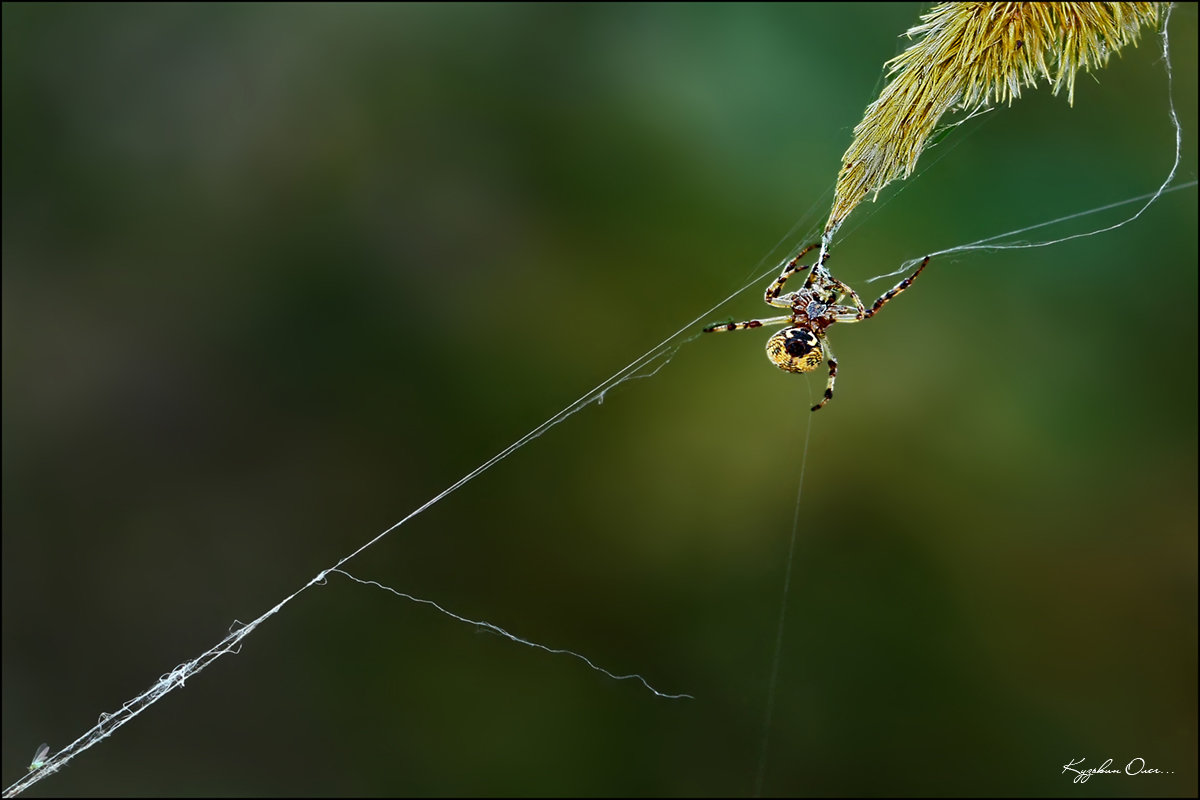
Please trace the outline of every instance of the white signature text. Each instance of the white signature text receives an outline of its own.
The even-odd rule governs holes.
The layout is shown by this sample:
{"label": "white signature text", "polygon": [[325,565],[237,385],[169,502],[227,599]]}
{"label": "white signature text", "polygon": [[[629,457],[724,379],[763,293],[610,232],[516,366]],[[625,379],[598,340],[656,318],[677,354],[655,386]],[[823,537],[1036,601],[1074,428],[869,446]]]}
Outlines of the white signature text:
{"label": "white signature text", "polygon": [[1110,774],[1140,775],[1149,774],[1171,774],[1170,772],[1148,767],[1145,760],[1140,757],[1135,757],[1126,764],[1124,768],[1112,768],[1113,759],[1109,758],[1098,767],[1090,768],[1081,768],[1085,758],[1073,759],[1063,767],[1062,773],[1070,772],[1074,774],[1073,782],[1081,784],[1086,782],[1095,775]]}

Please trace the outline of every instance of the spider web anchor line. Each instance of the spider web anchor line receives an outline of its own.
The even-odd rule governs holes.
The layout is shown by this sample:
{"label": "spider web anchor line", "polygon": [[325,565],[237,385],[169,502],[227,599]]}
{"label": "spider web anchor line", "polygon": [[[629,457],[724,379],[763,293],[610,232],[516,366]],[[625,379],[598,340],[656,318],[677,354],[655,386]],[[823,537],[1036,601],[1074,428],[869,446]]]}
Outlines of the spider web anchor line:
{"label": "spider web anchor line", "polygon": [[[261,624],[281,610],[288,603],[311,586],[324,584],[328,575],[400,527],[462,487],[549,430],[592,403],[600,400],[614,387],[628,380],[653,375],[666,364],[683,343],[666,352],[672,343],[696,327],[723,305],[761,279],[755,278],[714,305],[659,343],[436,495],[364,544],[312,578],[306,584],[250,623],[235,622],[232,630],[216,645],[195,658],[179,665],[164,675],[145,691],[124,703],[119,710],[110,714],[102,714],[98,723],[70,744],[46,759],[38,769],[29,772],[4,790],[2,797],[14,797],[45,778],[56,773],[72,759],[100,742],[172,691],[185,685],[187,679],[199,673],[223,655],[240,652],[241,642]],[[493,630],[514,640],[553,653],[568,654],[615,680],[638,680],[656,696],[666,699],[692,699],[691,695],[662,693],[652,687],[639,675],[620,676],[603,669],[581,655],[567,650],[559,651],[515,637],[492,625]],[[668,358],[647,375],[638,373],[665,353]],[[468,624],[485,624],[463,619]]]}
{"label": "spider web anchor line", "polygon": [[361,579],[341,569],[333,569],[328,572],[340,574],[359,584],[376,587],[418,604],[431,606],[439,612],[457,621],[503,637],[515,643],[543,651],[555,655],[567,655],[583,662],[590,668],[616,681],[634,680],[641,683],[650,692],[664,699],[695,699],[692,695],[683,693],[673,694],[662,692],[650,685],[646,679],[638,674],[618,675],[596,664],[584,655],[565,648],[554,648],[517,636],[490,622],[475,620],[455,614],[433,601],[416,597],[373,580]]}
{"label": "spider web anchor line", "polygon": [[[930,257],[971,250],[990,251],[1039,248],[1078,238],[1091,236],[1118,228],[1133,221],[1149,207],[1149,203],[1128,219],[1108,227],[1076,234],[1053,240],[1029,242],[1020,241],[1002,242],[995,244],[990,243],[1041,228],[1058,224],[1145,200],[1149,198],[1156,199],[1163,195],[1198,186],[1200,180],[1193,180],[1153,192],[1067,215],[1053,220],[998,234],[970,243],[932,252]],[[896,270],[869,278],[865,282],[869,283],[894,277],[903,274],[923,259],[919,257],[906,260]]]}
{"label": "spider web anchor line", "polygon": [[[777,626],[766,693],[762,736],[759,747],[759,757],[753,797],[761,797],[768,767],[772,724],[785,636],[787,603],[789,598],[798,537],[810,442],[813,425],[813,415],[808,415],[800,461],[793,523],[786,560]],[[811,404],[811,391],[808,398]]]}
{"label": "spider web anchor line", "polygon": [[242,640],[255,630],[261,623],[281,610],[287,603],[322,579],[323,572],[249,624],[235,620],[227,634],[214,646],[191,660],[181,663],[163,675],[142,693],[127,701],[115,712],[104,712],[99,715],[96,725],[62,749],[45,759],[39,768],[29,772],[4,790],[3,798],[15,797],[38,782],[58,772],[71,760],[102,741],[175,689],[185,687],[187,679],[200,672],[224,655],[240,653]]}

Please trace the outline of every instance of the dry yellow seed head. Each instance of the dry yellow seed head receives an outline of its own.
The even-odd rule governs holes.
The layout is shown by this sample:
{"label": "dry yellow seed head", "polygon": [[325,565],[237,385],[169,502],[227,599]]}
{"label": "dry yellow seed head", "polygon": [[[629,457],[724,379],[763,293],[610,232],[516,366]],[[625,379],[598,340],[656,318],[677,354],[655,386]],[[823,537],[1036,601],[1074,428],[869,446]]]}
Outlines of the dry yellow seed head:
{"label": "dry yellow seed head", "polygon": [[1001,3],[953,2],[936,5],[905,35],[922,39],[886,64],[890,81],[854,130],[854,140],[844,155],[825,236],[830,236],[868,193],[877,193],[892,180],[909,176],[940,118],[949,110],[979,111],[995,102],[1013,102],[1023,87],[1034,86],[1042,76],[1050,82],[1056,95],[1065,84],[1069,102],[1073,103],[1076,72],[1104,66],[1110,54],[1137,40],[1142,25],[1157,23],[1163,3]]}

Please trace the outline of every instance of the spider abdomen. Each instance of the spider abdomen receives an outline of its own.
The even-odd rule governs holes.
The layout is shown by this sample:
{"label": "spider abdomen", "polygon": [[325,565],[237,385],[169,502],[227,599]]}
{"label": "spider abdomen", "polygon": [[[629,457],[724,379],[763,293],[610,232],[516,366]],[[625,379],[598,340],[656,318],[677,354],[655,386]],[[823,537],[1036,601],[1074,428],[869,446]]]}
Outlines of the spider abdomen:
{"label": "spider abdomen", "polygon": [[790,327],[779,331],[772,335],[766,344],[766,352],[769,359],[782,370],[794,373],[806,373],[816,369],[822,365],[824,358],[819,339],[813,331],[804,328]]}

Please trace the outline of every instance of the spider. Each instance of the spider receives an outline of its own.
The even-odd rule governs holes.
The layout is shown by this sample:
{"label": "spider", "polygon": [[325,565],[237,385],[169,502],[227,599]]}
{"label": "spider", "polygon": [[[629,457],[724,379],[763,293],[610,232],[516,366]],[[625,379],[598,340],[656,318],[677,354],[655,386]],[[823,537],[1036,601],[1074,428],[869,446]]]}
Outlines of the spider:
{"label": "spider", "polygon": [[[799,260],[819,245],[814,242],[785,264],[781,273],[766,289],[764,299],[771,306],[789,309],[790,314],[766,319],[714,324],[704,328],[703,332],[722,332],[758,328],[764,325],[783,324],[787,326],[772,335],[766,345],[767,356],[780,369],[795,373],[806,373],[818,369],[828,353],[828,382],[822,399],[811,410],[818,411],[832,398],[838,363],[826,341],[826,330],[835,323],[860,322],[873,316],[887,303],[908,288],[928,264],[931,256],[926,256],[914,273],[877,299],[869,309],[865,308],[857,293],[847,285],[833,277],[825,267],[829,253],[814,265],[801,265]],[[811,269],[801,289],[780,296],[788,279],[803,269]],[[853,307],[839,304],[847,294],[853,300]]]}

